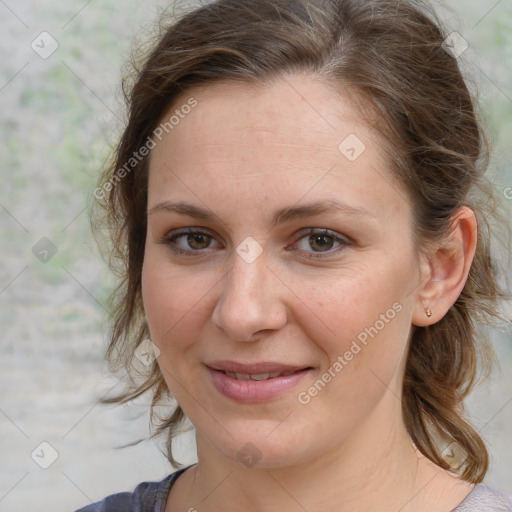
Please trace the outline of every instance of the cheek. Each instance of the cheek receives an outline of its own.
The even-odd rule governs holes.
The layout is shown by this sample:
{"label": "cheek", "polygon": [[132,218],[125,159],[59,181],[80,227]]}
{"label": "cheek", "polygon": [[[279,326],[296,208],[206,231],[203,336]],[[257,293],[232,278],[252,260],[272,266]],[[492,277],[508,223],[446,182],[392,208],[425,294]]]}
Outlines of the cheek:
{"label": "cheek", "polygon": [[153,342],[162,350],[168,350],[167,340],[176,338],[176,334],[185,326],[198,325],[197,317],[201,309],[202,299],[209,287],[200,276],[191,274],[172,267],[162,256],[155,251],[147,250],[145,256],[142,274],[142,295],[145,313],[149,326]]}
{"label": "cheek", "polygon": [[142,294],[145,314],[149,328],[151,340],[159,348],[160,353],[157,361],[163,376],[173,396],[181,403],[186,403],[187,393],[183,394],[183,388],[189,388],[188,380],[199,368],[190,366],[187,362],[196,348],[194,340],[200,339],[200,329],[204,323],[205,293],[211,286],[206,287],[204,279],[198,277],[171,267],[168,262],[162,261],[161,255],[155,255],[148,251],[144,263],[142,275]]}
{"label": "cheek", "polygon": [[[302,329],[324,354],[323,363],[313,381],[298,389],[296,396],[299,406],[298,412],[302,421],[312,424],[311,430],[324,429],[330,424],[341,436],[349,432],[373,410],[390,388],[399,397],[399,366],[405,351],[410,326],[408,306],[405,302],[405,282],[392,281],[393,274],[386,271],[365,275],[361,267],[359,274],[350,279],[339,279],[336,285],[309,288],[311,310],[301,320]],[[315,330],[312,326],[328,324],[329,329]]]}
{"label": "cheek", "polygon": [[[329,333],[327,340],[344,340],[355,337],[377,323],[377,330],[383,330],[393,323],[398,309],[403,308],[404,298],[407,290],[404,279],[391,269],[381,267],[380,271],[375,271],[375,267],[368,269],[361,267],[338,273],[334,272],[316,279],[305,279],[301,282],[300,297],[304,302],[306,312],[309,320],[304,323],[304,328],[314,327],[317,332]],[[396,302],[401,305],[393,307]],[[320,327],[320,332],[315,328]]]}
{"label": "cheek", "polygon": [[[317,345],[325,355],[320,377],[330,370],[333,382],[343,380],[358,388],[358,394],[371,384],[379,385],[379,377],[384,382],[390,382],[396,371],[406,347],[410,325],[410,307],[407,294],[408,290],[405,267],[393,264],[379,267],[373,264],[365,269],[362,264],[341,275],[327,277],[321,280],[303,280],[302,296],[307,298],[306,305],[301,316],[301,327],[307,337]],[[344,392],[349,388],[342,385]]]}

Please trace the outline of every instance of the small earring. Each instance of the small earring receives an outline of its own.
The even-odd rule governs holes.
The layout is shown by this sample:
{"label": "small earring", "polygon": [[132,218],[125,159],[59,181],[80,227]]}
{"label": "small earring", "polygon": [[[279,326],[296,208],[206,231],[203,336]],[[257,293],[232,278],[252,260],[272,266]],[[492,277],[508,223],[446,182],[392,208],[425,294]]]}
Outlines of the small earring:
{"label": "small earring", "polygon": [[432,316],[432,311],[428,308],[426,308],[425,311],[426,316],[429,318]]}

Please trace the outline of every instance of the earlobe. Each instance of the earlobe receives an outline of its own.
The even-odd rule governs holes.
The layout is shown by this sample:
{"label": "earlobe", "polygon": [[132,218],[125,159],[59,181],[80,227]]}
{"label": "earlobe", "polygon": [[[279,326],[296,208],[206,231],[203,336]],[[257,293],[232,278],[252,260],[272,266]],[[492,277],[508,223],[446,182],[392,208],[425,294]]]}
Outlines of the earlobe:
{"label": "earlobe", "polygon": [[470,268],[476,251],[477,241],[477,222],[474,212],[469,208],[465,206],[458,209],[453,217],[449,230],[443,240],[438,243],[428,259],[428,269],[417,291],[417,302],[411,323],[417,326],[428,326],[441,320],[460,295],[468,278]]}

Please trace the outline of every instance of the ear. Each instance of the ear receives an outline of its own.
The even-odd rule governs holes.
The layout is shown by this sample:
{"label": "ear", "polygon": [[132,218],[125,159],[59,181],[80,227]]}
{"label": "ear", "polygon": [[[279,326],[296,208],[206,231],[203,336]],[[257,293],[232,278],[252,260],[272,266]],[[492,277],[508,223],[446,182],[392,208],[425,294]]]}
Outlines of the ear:
{"label": "ear", "polygon": [[[465,206],[458,209],[452,218],[451,224],[447,234],[442,241],[437,243],[422,267],[422,280],[416,291],[417,299],[412,319],[413,326],[425,326],[433,324],[441,320],[460,295],[465,285],[476,250],[477,242],[477,222],[474,212],[469,208]],[[431,310],[432,314],[429,318],[425,313],[427,308]]]}

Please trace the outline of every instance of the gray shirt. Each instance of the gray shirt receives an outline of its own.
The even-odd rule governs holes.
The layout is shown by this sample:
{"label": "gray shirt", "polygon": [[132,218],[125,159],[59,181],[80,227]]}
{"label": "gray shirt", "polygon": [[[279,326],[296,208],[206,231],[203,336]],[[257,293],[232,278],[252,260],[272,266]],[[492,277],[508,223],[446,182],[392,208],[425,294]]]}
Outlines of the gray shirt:
{"label": "gray shirt", "polygon": [[[80,509],[75,512],[164,512],[168,493],[179,475],[193,465],[190,465],[171,474],[159,482],[144,482],[139,484],[133,492],[124,492],[112,495],[99,502],[91,504]],[[512,512],[512,497],[484,484],[477,484],[472,491],[452,512]]]}

